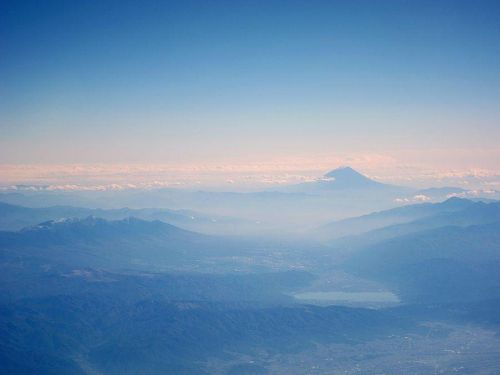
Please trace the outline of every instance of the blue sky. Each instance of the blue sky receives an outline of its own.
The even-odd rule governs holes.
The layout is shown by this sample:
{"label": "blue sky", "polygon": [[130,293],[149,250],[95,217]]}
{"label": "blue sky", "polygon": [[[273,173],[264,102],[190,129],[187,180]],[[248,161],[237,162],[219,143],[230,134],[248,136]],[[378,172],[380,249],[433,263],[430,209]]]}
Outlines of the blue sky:
{"label": "blue sky", "polygon": [[[134,163],[236,163],[298,156],[313,159],[319,155],[385,153],[405,164],[407,154],[434,153],[446,159],[442,165],[492,168],[498,166],[491,158],[499,155],[500,124],[500,2],[490,1],[287,1],[3,1],[0,6],[0,161],[7,164]],[[477,157],[486,151],[488,157]]]}

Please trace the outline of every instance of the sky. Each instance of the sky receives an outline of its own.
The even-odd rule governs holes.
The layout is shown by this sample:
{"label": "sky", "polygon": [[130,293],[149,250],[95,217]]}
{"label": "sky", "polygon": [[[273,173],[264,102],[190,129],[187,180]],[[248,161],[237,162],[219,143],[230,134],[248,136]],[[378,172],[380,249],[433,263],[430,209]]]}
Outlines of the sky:
{"label": "sky", "polygon": [[[172,179],[176,172],[209,174],[222,170],[278,175],[298,173],[315,174],[346,163],[360,168],[363,172],[393,181],[425,175],[468,174],[500,175],[500,3],[496,1],[294,1],[188,1],[2,1],[0,5],[0,184],[65,180],[76,167],[81,184],[88,178],[106,177],[154,168],[155,179]],[[169,169],[169,178],[159,172]]]}

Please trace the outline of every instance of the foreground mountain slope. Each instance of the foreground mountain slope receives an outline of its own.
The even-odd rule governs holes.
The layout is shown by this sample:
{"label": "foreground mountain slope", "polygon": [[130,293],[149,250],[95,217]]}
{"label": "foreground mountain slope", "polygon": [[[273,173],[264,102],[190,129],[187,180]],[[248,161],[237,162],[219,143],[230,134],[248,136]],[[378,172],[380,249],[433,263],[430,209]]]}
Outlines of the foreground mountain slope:
{"label": "foreground mountain slope", "polygon": [[[23,300],[12,304],[0,304],[0,372],[20,374],[87,374],[91,373],[118,374],[210,374],[283,373],[300,374],[312,369],[319,374],[330,374],[345,368],[361,369],[364,374],[376,374],[381,370],[397,369],[399,373],[417,373],[428,374],[437,369],[442,373],[456,373],[457,363],[463,363],[469,374],[494,374],[498,363],[497,350],[487,344],[499,345],[484,334],[493,335],[499,328],[498,313],[500,304],[497,299],[476,304],[461,304],[404,307],[384,310],[357,309],[344,307],[284,306],[262,307],[239,303],[216,303],[193,301],[168,301],[157,299],[129,302],[92,295]],[[440,353],[459,348],[465,356],[442,357]],[[430,351],[432,362],[417,363],[414,358],[424,358]],[[465,346],[462,336],[454,337],[459,332],[471,332],[465,337],[472,350]],[[289,355],[294,359],[289,370],[283,362]],[[477,356],[476,348],[485,351],[483,356]],[[303,361],[310,362],[309,368],[303,368]],[[434,347],[436,339],[443,343]],[[260,372],[246,372],[242,370],[252,370]]]}
{"label": "foreground mountain slope", "polygon": [[[171,302],[159,300],[148,300],[132,303],[124,303],[114,299],[100,299],[94,296],[78,297],[61,296],[44,299],[26,300],[8,305],[0,305],[0,352],[3,358],[0,362],[0,370],[12,373],[60,374],[67,373],[87,373],[86,368],[107,374],[192,374],[203,373],[202,363],[210,357],[228,358],[237,353],[251,353],[255,351],[288,352],[306,348],[314,342],[338,342],[347,343],[377,335],[394,323],[394,316],[378,311],[340,307],[323,308],[308,306],[256,308],[232,303],[218,304],[193,301]],[[405,327],[402,322],[393,332]],[[36,356],[26,355],[35,350]]]}
{"label": "foreground mountain slope", "polygon": [[489,224],[464,227],[449,226],[393,238],[364,248],[352,254],[344,265],[350,272],[380,281],[397,291],[407,301],[422,302],[465,301],[487,299],[500,297],[500,276],[498,272],[500,268],[500,221]]}

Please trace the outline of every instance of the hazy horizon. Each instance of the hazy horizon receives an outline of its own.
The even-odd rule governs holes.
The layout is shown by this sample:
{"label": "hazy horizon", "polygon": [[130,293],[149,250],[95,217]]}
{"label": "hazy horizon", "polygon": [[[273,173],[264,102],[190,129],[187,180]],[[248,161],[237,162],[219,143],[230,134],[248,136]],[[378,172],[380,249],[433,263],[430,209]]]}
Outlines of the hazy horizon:
{"label": "hazy horizon", "polygon": [[[211,190],[244,191],[254,191],[318,180],[326,173],[334,169],[349,166],[370,178],[380,182],[416,188],[445,187],[457,187],[469,190],[496,191],[500,189],[500,173],[494,170],[471,168],[466,169],[426,168],[421,165],[399,165],[389,158],[376,155],[371,157],[336,159],[311,162],[302,160],[302,164],[298,164],[296,160],[271,163],[225,164],[191,164],[187,165],[169,164],[82,164],[66,165],[62,164],[44,165],[0,165],[0,189],[14,189],[18,186],[49,187],[53,190],[74,190],[97,189],[102,190],[125,189],[145,189],[171,187],[176,188],[191,188]],[[381,164],[372,165],[374,159]]]}

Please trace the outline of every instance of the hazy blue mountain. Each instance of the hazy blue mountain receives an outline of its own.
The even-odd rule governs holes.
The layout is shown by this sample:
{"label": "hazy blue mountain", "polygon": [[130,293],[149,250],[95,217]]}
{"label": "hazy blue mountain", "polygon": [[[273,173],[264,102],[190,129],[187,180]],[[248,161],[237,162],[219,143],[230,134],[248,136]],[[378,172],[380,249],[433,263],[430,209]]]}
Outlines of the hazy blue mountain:
{"label": "hazy blue mountain", "polygon": [[324,175],[324,183],[328,184],[330,188],[348,189],[359,188],[369,188],[374,187],[387,186],[387,185],[377,182],[361,174],[350,167],[342,167],[336,169],[329,172]]}
{"label": "hazy blue mountain", "polygon": [[376,212],[370,214],[338,221],[327,224],[318,229],[317,233],[324,239],[333,239],[347,236],[360,234],[377,229],[404,223],[408,223],[416,220],[434,216],[432,215],[451,213],[461,211],[475,204],[473,201],[459,198],[452,198],[440,203],[422,203],[404,206],[382,211]]}
{"label": "hazy blue mountain", "polygon": [[[39,191],[5,192],[0,194],[0,200],[7,203],[32,207],[56,205],[114,209],[124,207],[139,209],[146,207],[167,207],[174,210],[180,215],[184,209],[205,213],[210,218],[224,217],[244,219],[233,223],[223,220],[223,224],[206,223],[207,230],[203,229],[203,223],[187,223],[177,218],[165,217],[166,221],[185,228],[210,233],[226,233],[244,234],[281,233],[285,231],[289,234],[300,232],[329,221],[355,216],[395,206],[395,199],[414,190],[413,189],[383,184],[372,180],[347,167],[333,171],[317,181],[289,186],[277,186],[266,191],[250,192],[202,191],[174,189],[170,188],[145,190],[131,189],[120,191],[75,191],[71,192]],[[149,215],[133,212],[133,216],[149,219]],[[191,216],[199,218],[200,214]]]}
{"label": "hazy blue mountain", "polygon": [[442,227],[449,226],[457,226],[464,227],[474,225],[487,224],[500,221],[500,202],[496,202],[486,203],[479,201],[459,211],[444,211],[431,216],[412,221],[408,223],[394,225],[371,231],[362,235],[358,240],[362,240],[365,243],[375,243],[382,240],[394,237]]}
{"label": "hazy blue mountain", "polygon": [[465,227],[449,226],[389,239],[364,248],[351,255],[345,265],[350,271],[367,278],[372,278],[385,283],[398,292],[408,301],[428,302],[461,301],[477,300],[500,297],[500,275],[498,271],[500,264],[500,222]]}
{"label": "hazy blue mountain", "polygon": [[154,208],[132,209],[127,208],[113,209],[95,209],[69,206],[27,207],[0,202],[0,230],[5,230],[9,231],[16,230],[42,222],[67,218],[85,218],[91,216],[112,220],[118,220],[130,217],[134,217],[149,221],[158,220],[181,227],[186,229],[211,233],[230,233],[236,227],[240,228],[252,224],[241,219],[221,216],[204,214],[199,212],[188,210],[173,210],[161,208]]}
{"label": "hazy blue mountain", "polygon": [[[79,192],[48,192],[44,191],[16,193],[0,193],[0,200],[10,204],[39,208],[47,206],[73,206],[92,208],[98,207],[107,211],[91,212],[83,216],[91,215],[113,219],[123,218],[123,209],[117,207],[129,207],[134,210],[127,216],[134,216],[149,220],[158,219],[192,230],[216,234],[239,234],[271,232],[277,228],[296,226],[298,221],[302,226],[301,214],[307,213],[310,217],[318,217],[317,210],[324,206],[324,202],[320,201],[315,197],[300,193],[291,193],[268,191],[248,193],[226,192],[194,191],[175,189],[131,190],[115,192],[107,191]],[[144,207],[170,207],[169,212],[158,209],[154,211],[144,211]],[[10,226],[5,229],[16,229],[26,221]],[[174,217],[171,213],[183,215]]]}
{"label": "hazy blue mountain", "polygon": [[356,171],[350,167],[342,167],[333,170],[327,173],[317,180],[284,187],[280,190],[291,192],[301,192],[311,194],[319,194],[341,192],[350,191],[357,194],[360,190],[367,190],[372,192],[370,193],[383,192],[388,192],[393,193],[411,190],[403,187],[380,183],[367,177]]}
{"label": "hazy blue mountain", "polygon": [[45,222],[16,232],[0,231],[0,255],[7,258],[46,258],[53,264],[69,265],[76,268],[93,267],[108,269],[124,269],[154,271],[239,272],[264,272],[303,267],[309,261],[302,255],[305,249],[316,252],[321,246],[295,238],[283,239],[224,236],[211,236],[189,231],[158,221],[146,221],[134,218],[113,221],[92,217],[81,219],[67,219]]}
{"label": "hazy blue mountain", "polygon": [[134,218],[112,221],[91,217],[83,219],[67,219],[47,222],[15,232],[0,232],[0,248],[5,256],[9,254],[20,256],[35,256],[44,257],[59,264],[78,265],[82,267],[130,268],[141,269],[159,269],[172,267],[209,255],[220,254],[228,250],[228,246],[221,239],[187,231],[159,221],[145,221]]}
{"label": "hazy blue mountain", "polygon": [[[150,222],[132,218],[116,221],[109,221],[99,218],[90,217],[83,219],[70,219],[46,222],[15,232],[0,232],[0,300],[14,300],[62,295],[75,295],[88,294],[111,298],[120,298],[126,301],[159,298],[170,300],[225,301],[264,301],[276,303],[293,300],[282,293],[308,284],[314,277],[305,271],[294,270],[278,272],[275,268],[261,269],[259,273],[237,272],[229,265],[228,273],[201,273],[200,264],[205,261],[209,265],[214,262],[224,263],[225,256],[231,258],[244,255],[246,251],[252,252],[257,243],[208,236],[186,231],[158,221]],[[185,272],[191,269],[198,272]],[[242,260],[248,259],[248,253]]]}
{"label": "hazy blue mountain", "polygon": [[[495,201],[488,203],[480,201],[468,203],[463,199],[459,201],[458,198],[451,198],[452,202],[448,201],[438,204],[432,205],[433,209],[436,209],[436,213],[422,218],[400,224],[390,225],[359,234],[343,237],[329,242],[332,246],[354,249],[374,244],[381,241],[396,237],[410,234],[422,231],[448,226],[455,226],[464,227],[468,226],[492,223],[500,221],[500,202]],[[461,206],[460,201],[462,202],[464,208],[457,211],[449,210],[453,205],[456,208]],[[323,235],[328,239],[328,233]]]}

